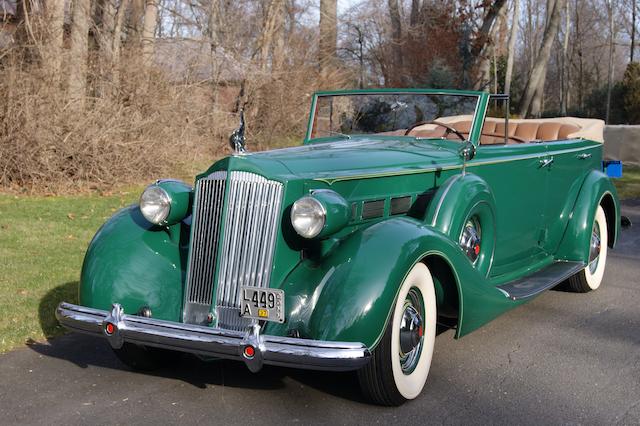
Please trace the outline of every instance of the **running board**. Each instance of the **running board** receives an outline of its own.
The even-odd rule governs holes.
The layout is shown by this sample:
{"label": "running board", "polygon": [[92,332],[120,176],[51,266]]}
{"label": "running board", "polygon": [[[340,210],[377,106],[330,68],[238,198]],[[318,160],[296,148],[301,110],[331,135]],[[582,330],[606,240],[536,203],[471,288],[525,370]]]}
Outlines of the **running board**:
{"label": "running board", "polygon": [[504,293],[506,297],[514,301],[529,298],[555,286],[582,270],[586,265],[581,262],[555,262],[549,266],[528,276],[496,287],[497,289]]}

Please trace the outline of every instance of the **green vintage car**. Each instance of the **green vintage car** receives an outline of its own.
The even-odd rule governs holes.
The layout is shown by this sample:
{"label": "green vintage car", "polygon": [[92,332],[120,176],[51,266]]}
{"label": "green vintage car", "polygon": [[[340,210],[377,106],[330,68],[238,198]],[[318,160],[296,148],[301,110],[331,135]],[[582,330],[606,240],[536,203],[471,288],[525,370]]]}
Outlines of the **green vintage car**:
{"label": "green vintage car", "polygon": [[57,319],[68,329],[104,337],[124,364],[144,369],[159,365],[173,351],[193,353],[205,359],[229,358],[242,361],[255,373],[265,364],[298,368],[339,371],[356,370],[365,395],[378,404],[396,405],[417,397],[427,381],[437,330],[453,328],[458,339],[507,311],[558,285],[580,293],[597,289],[602,280],[608,249],[616,243],[620,219],[617,192],[603,169],[602,121],[570,118],[523,120],[509,118],[508,96],[468,91],[412,90],[361,90],[317,93],[313,97],[307,134],[302,146],[245,154],[241,129],[232,136],[236,153],[213,164],[190,185],[175,180],[160,180],[145,189],[139,202],[116,213],[97,233],[88,248],[81,275],[78,306],[62,302],[57,309]]}

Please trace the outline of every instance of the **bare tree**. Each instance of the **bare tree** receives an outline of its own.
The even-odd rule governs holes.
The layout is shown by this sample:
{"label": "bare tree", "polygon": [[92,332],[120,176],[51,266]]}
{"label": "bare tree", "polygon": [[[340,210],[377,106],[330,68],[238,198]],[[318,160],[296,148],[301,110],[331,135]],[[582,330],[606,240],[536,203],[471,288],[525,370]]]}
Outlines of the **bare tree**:
{"label": "bare tree", "polygon": [[505,74],[505,83],[504,90],[506,94],[509,94],[511,90],[511,86],[515,56],[515,47],[517,39],[520,15],[520,0],[513,0],[513,12],[508,44],[508,56]]}
{"label": "bare tree", "polygon": [[570,16],[569,3],[567,0],[566,4],[564,37],[562,51],[562,59],[560,75],[561,79],[560,104],[561,115],[565,116],[567,115],[568,91],[569,84],[568,83],[569,78],[568,55],[570,24]]}
{"label": "bare tree", "polygon": [[519,112],[520,116],[526,116],[531,114],[535,115],[539,113],[539,104],[534,106],[534,98],[539,89],[541,91],[541,83],[544,83],[547,65],[550,57],[552,46],[558,32],[561,15],[561,11],[564,7],[565,0],[554,0],[552,8],[548,14],[549,18],[543,35],[542,44],[532,69],[522,98],[520,103]]}
{"label": "bare tree", "polygon": [[116,91],[120,82],[120,56],[122,40],[122,31],[125,18],[125,14],[129,4],[130,4],[130,0],[120,0],[116,13],[114,21],[113,35],[111,43],[112,57],[112,86]]}
{"label": "bare tree", "polygon": [[636,25],[637,1],[635,0],[631,0],[632,16],[630,43],[630,62],[634,62],[635,44],[636,29]]}
{"label": "bare tree", "polygon": [[391,81],[384,82],[389,85],[395,85],[402,84],[403,80],[403,68],[404,70],[402,47],[402,24],[398,2],[398,0],[388,0],[389,13],[391,22],[391,45],[393,62],[395,71]]}
{"label": "bare tree", "polygon": [[64,26],[65,0],[52,0],[46,3],[47,31],[47,43],[43,53],[43,57],[50,76],[55,81],[59,81],[61,76],[61,72],[63,45]]}
{"label": "bare tree", "polygon": [[410,26],[413,28],[417,25],[420,19],[420,12],[422,7],[421,2],[420,0],[412,0],[411,4],[410,21]]}
{"label": "bare tree", "polygon": [[70,38],[69,63],[68,68],[68,96],[73,101],[74,109],[83,110],[85,105],[87,77],[88,43],[90,11],[90,0],[75,0],[73,3],[72,22]]}
{"label": "bare tree", "polygon": [[284,47],[282,41],[282,35],[284,27],[285,0],[271,0],[268,7],[262,31],[260,45],[260,67],[264,72],[268,69],[270,55],[272,60],[272,69],[279,68],[283,61]]}
{"label": "bare tree", "polygon": [[319,41],[319,61],[321,74],[325,75],[329,70],[335,66],[337,43],[337,0],[320,0],[320,17],[319,30],[320,34]]}
{"label": "bare tree", "polygon": [[130,10],[128,14],[128,19],[127,30],[128,34],[131,39],[139,40],[142,32],[142,24],[143,18],[145,11],[145,0],[130,0]]}
{"label": "bare tree", "polygon": [[614,5],[613,0],[607,0],[607,9],[609,17],[609,58],[608,62],[607,85],[606,113],[605,118],[605,122],[609,124],[610,122],[611,100],[611,95],[613,83],[614,61],[614,53],[615,49],[614,44]]}
{"label": "bare tree", "polygon": [[490,49],[493,45],[492,37],[495,30],[494,25],[500,16],[504,14],[507,4],[506,0],[496,0],[488,3],[487,10],[482,21],[482,24],[476,35],[472,45],[470,54],[472,67],[475,71],[476,78],[474,85],[474,89],[479,90],[486,88],[491,81],[490,72]]}
{"label": "bare tree", "polygon": [[145,0],[145,5],[142,34],[142,52],[144,63],[148,65],[152,64],[154,51],[156,26],[157,26],[158,9],[157,0]]}

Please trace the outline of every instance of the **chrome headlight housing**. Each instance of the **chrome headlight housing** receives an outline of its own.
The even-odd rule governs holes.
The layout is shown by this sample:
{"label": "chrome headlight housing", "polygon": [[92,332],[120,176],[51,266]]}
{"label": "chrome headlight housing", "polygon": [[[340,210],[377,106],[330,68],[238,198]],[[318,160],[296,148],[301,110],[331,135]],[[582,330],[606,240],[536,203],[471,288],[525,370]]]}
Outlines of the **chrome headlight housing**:
{"label": "chrome headlight housing", "polygon": [[165,224],[171,210],[171,198],[166,190],[156,184],[153,184],[146,188],[143,192],[140,198],[140,210],[145,219],[151,223],[157,225]]}
{"label": "chrome headlight housing", "polygon": [[313,238],[319,235],[323,229],[326,221],[326,210],[320,201],[311,196],[305,196],[296,201],[293,205],[291,211],[291,222],[294,229],[300,236],[308,239]]}
{"label": "chrome headlight housing", "polygon": [[170,226],[179,222],[189,215],[191,210],[193,191],[191,187],[183,182],[177,180],[167,179],[163,179],[156,182],[145,189],[140,198],[139,208],[141,213],[146,220],[152,224],[164,226]]}
{"label": "chrome headlight housing", "polygon": [[333,190],[323,189],[316,189],[311,194],[301,198],[294,203],[291,210],[291,222],[294,229],[299,235],[307,239],[311,239],[316,238],[320,239],[336,233],[343,229],[347,224],[351,215],[351,210],[347,201],[339,194]]}

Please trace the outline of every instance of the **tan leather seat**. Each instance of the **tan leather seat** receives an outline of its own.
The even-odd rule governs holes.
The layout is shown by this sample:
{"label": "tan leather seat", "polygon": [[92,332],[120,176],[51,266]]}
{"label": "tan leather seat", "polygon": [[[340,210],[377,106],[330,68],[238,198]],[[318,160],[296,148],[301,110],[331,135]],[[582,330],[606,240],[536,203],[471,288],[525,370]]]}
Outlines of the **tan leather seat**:
{"label": "tan leather seat", "polygon": [[560,128],[559,132],[558,133],[558,139],[561,140],[568,139],[569,135],[577,132],[580,131],[580,127],[569,124],[563,124]]}
{"label": "tan leather seat", "polygon": [[528,123],[518,123],[514,136],[518,137],[527,141],[531,141],[536,139],[539,123],[534,123],[530,122]]}
{"label": "tan leather seat", "polygon": [[447,130],[439,126],[438,125],[435,129],[429,130],[416,130],[411,132],[411,135],[416,137],[423,138],[439,138],[444,137],[446,131]]}
{"label": "tan leather seat", "polygon": [[495,133],[497,122],[493,121],[487,121],[489,120],[485,121],[482,131],[483,134],[491,134]]}
{"label": "tan leather seat", "polygon": [[[526,119],[510,118],[508,123],[508,136],[513,137],[506,142],[512,144],[536,141],[544,141],[549,142],[580,138],[603,142],[604,121],[595,119],[587,119],[572,117],[558,117],[543,119]],[[504,119],[490,116],[485,119],[482,135],[486,137],[480,142],[485,144],[496,143],[504,143],[504,137],[506,124]],[[469,133],[473,117],[469,115],[459,115],[461,116],[441,117],[436,120],[454,127],[465,134]]]}
{"label": "tan leather seat", "polygon": [[470,133],[471,127],[471,121],[461,121],[463,122],[458,122],[450,124],[455,128],[455,129],[461,133],[466,134]]}
{"label": "tan leather seat", "polygon": [[558,140],[558,134],[561,127],[561,123],[547,122],[539,124],[538,130],[536,135],[536,139],[542,141],[549,141]]}
{"label": "tan leather seat", "polygon": [[[496,123],[495,129],[495,133],[498,134],[504,135],[505,133],[505,123],[503,120],[502,122]],[[515,134],[518,124],[516,123],[509,122],[508,127],[508,136],[515,136]]]}
{"label": "tan leather seat", "polygon": [[[580,131],[580,127],[570,124],[548,121],[522,120],[518,120],[514,122],[509,121],[508,126],[508,136],[513,136],[526,142],[539,141],[548,141],[565,140],[570,135]],[[489,117],[485,121],[482,131],[480,143],[482,145],[505,144],[505,128],[506,124],[504,120]],[[440,126],[435,126],[435,128],[429,129],[419,129],[412,132],[414,136],[429,138],[437,138],[444,137],[446,133],[446,129]],[[472,121],[468,120],[452,122],[447,123],[467,138],[471,128]],[[460,139],[457,135],[450,133],[447,138],[454,140]],[[522,143],[513,139],[508,139],[506,143],[511,144]]]}

